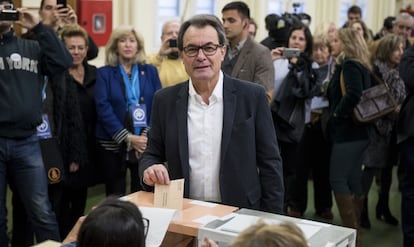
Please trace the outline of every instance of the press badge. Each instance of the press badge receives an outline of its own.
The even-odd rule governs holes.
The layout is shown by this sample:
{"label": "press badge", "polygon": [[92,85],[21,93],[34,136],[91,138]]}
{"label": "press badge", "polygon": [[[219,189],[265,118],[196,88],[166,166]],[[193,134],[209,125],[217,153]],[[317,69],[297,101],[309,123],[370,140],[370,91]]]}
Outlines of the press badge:
{"label": "press badge", "polygon": [[41,124],[37,126],[37,135],[39,139],[44,139],[51,138],[52,136],[49,122],[48,117],[45,113],[43,116],[42,114],[42,122]]}
{"label": "press badge", "polygon": [[138,105],[134,105],[130,106],[130,108],[132,116],[133,124],[134,128],[148,127],[147,126],[146,107],[146,105],[145,104],[142,104]]}

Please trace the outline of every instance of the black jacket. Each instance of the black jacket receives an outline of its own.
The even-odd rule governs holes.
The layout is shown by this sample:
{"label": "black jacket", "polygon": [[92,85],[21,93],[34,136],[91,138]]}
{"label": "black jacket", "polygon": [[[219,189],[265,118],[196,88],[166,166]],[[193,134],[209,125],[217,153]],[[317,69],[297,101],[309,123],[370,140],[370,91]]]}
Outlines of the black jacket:
{"label": "black jacket", "polygon": [[414,46],[412,46],[405,51],[401,60],[399,67],[400,76],[404,81],[407,94],[406,98],[402,105],[399,116],[397,127],[397,131],[400,136],[404,138],[410,137],[414,137],[414,96],[413,98],[414,92]]}
{"label": "black jacket", "polygon": [[36,131],[36,126],[41,123],[42,100],[42,92],[45,76],[62,73],[72,64],[72,57],[62,43],[51,29],[47,28],[40,23],[31,30],[37,34],[38,40],[34,41],[17,38],[13,30],[0,36],[0,137],[11,138],[24,138],[33,135]]}

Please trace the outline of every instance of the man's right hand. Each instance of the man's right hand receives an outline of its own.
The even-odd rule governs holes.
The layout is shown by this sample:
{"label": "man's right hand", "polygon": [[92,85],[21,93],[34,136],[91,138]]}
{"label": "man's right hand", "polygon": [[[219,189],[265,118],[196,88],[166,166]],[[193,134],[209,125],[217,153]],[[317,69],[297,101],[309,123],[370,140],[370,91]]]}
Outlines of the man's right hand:
{"label": "man's right hand", "polygon": [[162,56],[166,56],[171,53],[173,52],[177,52],[178,54],[179,50],[177,47],[170,47],[169,44],[169,39],[166,40],[164,40],[161,45],[160,49],[158,53],[158,55],[162,57]]}
{"label": "man's right hand", "polygon": [[166,168],[163,164],[155,164],[151,166],[144,170],[143,177],[143,181],[146,185],[150,186],[154,186],[155,184],[168,185],[170,182],[169,176],[168,172]]}

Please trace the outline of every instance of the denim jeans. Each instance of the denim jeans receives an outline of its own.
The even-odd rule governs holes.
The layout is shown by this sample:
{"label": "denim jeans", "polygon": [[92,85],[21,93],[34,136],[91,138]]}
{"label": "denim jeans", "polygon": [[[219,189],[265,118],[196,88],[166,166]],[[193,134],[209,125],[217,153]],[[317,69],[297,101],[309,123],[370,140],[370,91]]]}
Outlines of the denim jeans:
{"label": "denim jeans", "polygon": [[9,179],[10,187],[14,190],[18,192],[25,207],[29,220],[32,224],[38,243],[48,239],[60,241],[59,231],[54,212],[53,212],[49,201],[47,187],[47,180],[37,136],[35,135],[24,139],[16,139],[0,138],[0,247],[8,247],[7,232],[6,194],[7,184],[6,179]]}

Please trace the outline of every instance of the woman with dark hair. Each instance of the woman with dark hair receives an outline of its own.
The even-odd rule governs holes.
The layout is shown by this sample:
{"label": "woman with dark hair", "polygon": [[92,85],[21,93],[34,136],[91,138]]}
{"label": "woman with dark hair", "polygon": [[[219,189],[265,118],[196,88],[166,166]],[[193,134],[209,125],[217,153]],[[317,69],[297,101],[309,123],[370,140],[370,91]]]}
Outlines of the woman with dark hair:
{"label": "woman with dark hair", "polygon": [[[362,180],[364,193],[366,197],[368,196],[372,181],[375,174],[380,174],[380,186],[379,197],[376,209],[376,217],[392,225],[398,225],[398,220],[391,214],[388,203],[389,199],[389,194],[392,178],[392,172],[393,166],[397,164],[399,155],[396,140],[396,124],[400,107],[398,107],[395,113],[386,116],[376,121],[374,130],[371,132],[370,141],[364,161],[364,167]],[[387,83],[394,97],[400,105],[406,97],[406,93],[404,83],[399,74],[398,66],[404,50],[404,39],[399,35],[393,34],[389,34],[382,38],[376,51],[373,69],[378,78]],[[370,224],[367,207],[367,199],[365,199],[361,215],[361,226],[365,228],[370,228]]]}
{"label": "woman with dark hair", "polygon": [[138,160],[146,148],[148,127],[150,121],[152,102],[154,93],[161,88],[161,84],[156,67],[145,63],[145,54],[144,41],[140,34],[131,26],[120,26],[113,30],[106,47],[105,66],[98,69],[95,93],[98,120],[96,133],[98,145],[98,158],[103,170],[103,176],[106,189],[106,195],[124,195],[126,191],[126,167],[130,168],[131,178],[131,193],[141,189],[138,172]]}
{"label": "woman with dark hair", "polygon": [[[275,74],[275,78],[274,93],[271,108],[275,127],[283,161],[283,167],[285,187],[285,211],[288,212],[288,208],[294,207],[292,200],[294,189],[296,170],[298,159],[299,144],[304,132],[305,123],[310,120],[309,115],[306,111],[310,103],[310,99],[320,92],[320,87],[318,88],[312,68],[311,54],[312,54],[313,41],[310,29],[301,23],[291,29],[289,35],[288,48],[295,48],[300,52],[291,56],[287,56],[285,47],[279,47],[271,51],[274,60]],[[291,216],[300,216],[300,212],[299,214]]]}
{"label": "woman with dark hair", "polygon": [[143,217],[137,206],[130,202],[120,200],[116,198],[109,197],[94,209],[85,217],[81,217],[63,242],[65,247],[88,247],[92,246],[107,247],[145,247],[145,241],[149,226],[149,221]]}
{"label": "woman with dark hair", "polygon": [[330,183],[335,196],[336,202],[342,221],[345,226],[357,229],[357,246],[360,246],[359,217],[364,195],[362,187],[362,173],[361,169],[364,155],[369,142],[369,132],[372,126],[357,124],[352,118],[353,110],[360,100],[363,90],[371,86],[370,72],[371,68],[369,53],[367,45],[364,39],[355,29],[349,28],[343,28],[338,31],[338,37],[342,48],[342,52],[337,59],[337,64],[333,75],[328,87],[327,95],[329,100],[330,114],[330,118],[329,122],[333,144],[330,162]]}
{"label": "woman with dark hair", "polygon": [[314,203],[316,215],[325,219],[330,220],[334,217],[331,210],[332,206],[332,194],[329,179],[329,160],[331,145],[327,131],[328,108],[329,104],[326,96],[326,92],[333,70],[335,61],[332,55],[327,32],[314,37],[313,42],[313,52],[312,54],[313,62],[312,66],[315,73],[318,86],[321,87],[322,94],[313,97],[310,106],[310,121],[306,123],[304,133],[300,142],[294,192],[292,200],[292,205],[288,213],[293,216],[303,215],[307,208],[308,190],[308,182],[311,173],[314,191]]}

